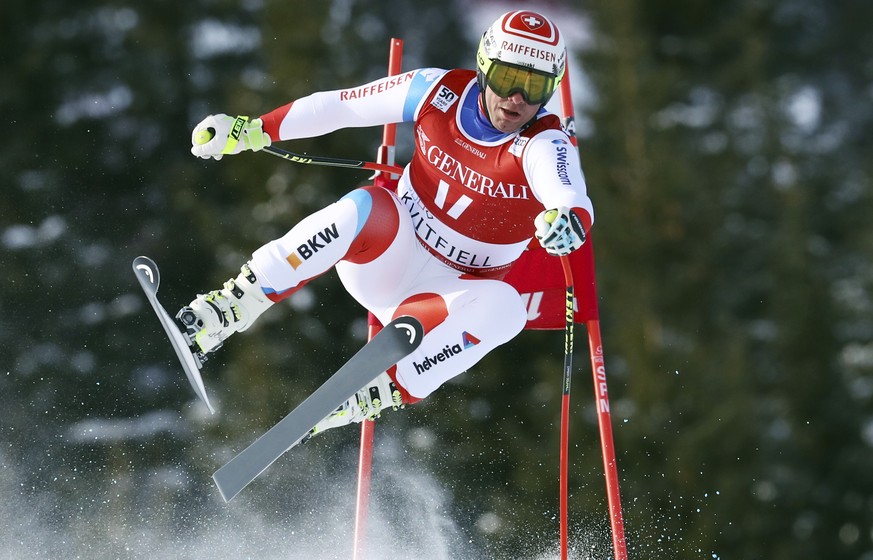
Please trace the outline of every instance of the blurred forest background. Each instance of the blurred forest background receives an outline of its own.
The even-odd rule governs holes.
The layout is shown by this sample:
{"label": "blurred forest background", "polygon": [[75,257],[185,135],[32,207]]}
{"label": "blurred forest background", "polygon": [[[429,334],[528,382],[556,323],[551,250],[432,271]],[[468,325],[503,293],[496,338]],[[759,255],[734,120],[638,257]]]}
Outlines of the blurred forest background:
{"label": "blurred forest background", "polygon": [[[597,215],[594,235],[602,327],[630,558],[765,560],[873,559],[873,33],[873,3],[863,0],[582,0],[521,3],[375,0],[205,0],[132,2],[120,0],[6,2],[0,39],[3,69],[0,97],[7,134],[0,156],[0,404],[0,541],[8,558],[350,558],[358,429],[334,430],[282,458],[229,506],[222,503],[210,474],[291,409],[364,342],[365,316],[330,273],[222,349],[203,374],[221,412],[213,417],[195,401],[129,267],[134,256],[147,253],[163,267],[162,300],[172,310],[230,278],[254,249],[367,179],[361,172],[301,166],[253,153],[206,162],[189,155],[190,129],[209,112],[258,115],[309,92],[357,85],[385,74],[389,37],[405,39],[404,66],[473,67],[477,37],[488,23],[508,8],[533,7],[556,18],[572,41],[579,148]],[[557,549],[557,480],[563,335],[559,332],[527,332],[418,405],[378,422],[370,548],[374,558],[551,558]],[[573,558],[608,558],[611,547],[585,337],[581,330],[573,389],[571,539]],[[361,159],[374,157],[381,129],[349,130],[284,146],[292,151]],[[409,128],[400,127],[399,158],[410,152]]]}

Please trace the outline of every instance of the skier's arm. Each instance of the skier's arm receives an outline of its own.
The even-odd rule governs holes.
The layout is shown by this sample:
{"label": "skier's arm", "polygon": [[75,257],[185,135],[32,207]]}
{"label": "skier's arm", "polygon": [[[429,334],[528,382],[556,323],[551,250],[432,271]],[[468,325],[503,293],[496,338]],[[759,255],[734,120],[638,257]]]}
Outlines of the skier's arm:
{"label": "skier's arm", "polygon": [[583,215],[578,208],[571,209],[567,207],[558,207],[553,209],[543,211],[534,220],[536,230],[535,235],[541,245],[549,253],[556,256],[564,256],[580,248],[586,242],[587,234],[580,216]]}
{"label": "skier's arm", "polygon": [[545,249],[554,255],[564,255],[581,247],[593,222],[593,206],[589,198],[577,151],[564,133],[556,130],[542,132],[532,139],[525,148],[523,164],[530,185],[536,197],[542,202],[545,210],[535,218],[536,236]]}
{"label": "skier's arm", "polygon": [[375,126],[392,123],[412,121],[422,101],[436,82],[446,71],[429,67],[383,78],[361,86],[347,89],[315,93],[282,106],[262,116],[265,132],[275,141],[320,136],[342,128]]}
{"label": "skier's arm", "polygon": [[226,154],[235,154],[245,150],[257,151],[276,141],[319,136],[342,128],[375,126],[390,123],[412,121],[419,111],[423,101],[446,70],[427,68],[387,77],[355,88],[315,93],[282,106],[256,119],[247,120],[240,130],[233,130],[240,123],[240,119],[223,114],[210,115],[196,126],[192,133],[192,153],[198,157],[219,159]]}
{"label": "skier's arm", "polygon": [[205,159],[211,158],[219,160],[225,155],[239,153],[244,150],[258,151],[271,145],[271,138],[263,131],[261,119],[250,120],[246,117],[234,117],[224,114],[210,115],[198,124],[192,132],[192,154]]}

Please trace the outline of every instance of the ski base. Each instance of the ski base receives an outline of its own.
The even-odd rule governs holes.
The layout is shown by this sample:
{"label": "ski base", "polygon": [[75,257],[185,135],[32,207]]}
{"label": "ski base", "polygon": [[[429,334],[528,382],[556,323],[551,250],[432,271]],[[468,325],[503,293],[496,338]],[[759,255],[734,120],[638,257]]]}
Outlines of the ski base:
{"label": "ski base", "polygon": [[132,268],[150,304],[157,315],[164,330],[173,347],[188,380],[197,397],[205,404],[211,413],[216,413],[207,396],[200,372],[202,362],[191,350],[186,337],[158,300],[157,295],[160,284],[160,272],[155,262],[150,258],[143,256],[139,256],[132,262]]}
{"label": "ski base", "polygon": [[402,316],[389,323],[323,384],[291,412],[244,450],[214,473],[213,478],[225,502],[230,501],[283,454],[306,438],[314,426],[330,414],[355,393],[383,372],[411,353],[420,345],[424,332],[421,323],[413,317]]}

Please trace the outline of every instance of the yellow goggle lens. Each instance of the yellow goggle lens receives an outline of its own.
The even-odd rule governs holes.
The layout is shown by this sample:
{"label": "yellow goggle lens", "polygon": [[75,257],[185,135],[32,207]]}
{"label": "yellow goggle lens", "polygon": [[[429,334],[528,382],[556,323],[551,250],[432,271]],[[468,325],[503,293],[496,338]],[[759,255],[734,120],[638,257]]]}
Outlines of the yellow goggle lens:
{"label": "yellow goggle lens", "polygon": [[527,104],[536,105],[544,103],[553,95],[555,85],[555,78],[542,72],[493,60],[486,74],[486,83],[498,96],[505,98],[517,92],[521,94]]}

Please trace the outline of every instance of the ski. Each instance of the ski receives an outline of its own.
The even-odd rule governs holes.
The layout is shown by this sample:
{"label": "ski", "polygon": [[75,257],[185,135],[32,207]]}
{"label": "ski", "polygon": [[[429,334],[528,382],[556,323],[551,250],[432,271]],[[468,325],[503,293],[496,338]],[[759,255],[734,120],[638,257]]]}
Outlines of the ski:
{"label": "ski", "polygon": [[315,425],[326,417],[351,396],[383,372],[414,351],[420,344],[424,333],[421,323],[413,317],[402,316],[389,323],[323,384],[279,422],[231,460],[214,473],[213,478],[225,502],[230,501],[283,454],[303,440]]}
{"label": "ski", "polygon": [[215,412],[207,396],[200,372],[201,362],[191,351],[186,337],[158,300],[157,295],[160,283],[160,272],[155,262],[146,256],[139,256],[133,260],[132,268],[147,298],[158,317],[172,345],[189,382],[195,393],[205,404],[211,413]]}

